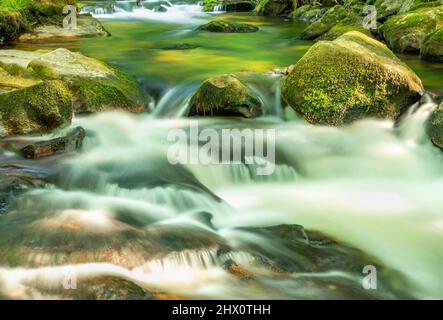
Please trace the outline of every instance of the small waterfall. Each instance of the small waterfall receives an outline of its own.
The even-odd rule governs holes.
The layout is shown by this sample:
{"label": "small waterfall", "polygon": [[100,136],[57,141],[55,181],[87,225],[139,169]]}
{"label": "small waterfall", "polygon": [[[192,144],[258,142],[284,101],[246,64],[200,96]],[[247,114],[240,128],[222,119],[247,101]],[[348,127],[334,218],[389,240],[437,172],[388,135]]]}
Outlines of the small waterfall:
{"label": "small waterfall", "polygon": [[410,107],[406,113],[402,118],[399,124],[399,134],[409,145],[414,146],[421,143],[430,143],[426,133],[426,122],[432,112],[436,109],[438,105],[433,101],[429,95],[425,95],[422,99],[422,101],[416,103]]}
{"label": "small waterfall", "polygon": [[217,5],[215,5],[213,9],[213,12],[217,13],[221,13],[225,11],[225,5],[219,4]]}

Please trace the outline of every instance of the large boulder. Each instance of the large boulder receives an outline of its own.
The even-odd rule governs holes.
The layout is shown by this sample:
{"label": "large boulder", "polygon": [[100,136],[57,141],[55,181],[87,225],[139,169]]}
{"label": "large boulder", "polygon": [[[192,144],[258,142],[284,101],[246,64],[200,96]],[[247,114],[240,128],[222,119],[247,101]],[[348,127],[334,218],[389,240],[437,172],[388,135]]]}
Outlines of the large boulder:
{"label": "large boulder", "polygon": [[33,79],[58,80],[63,80],[69,87],[74,95],[74,111],[80,113],[113,110],[118,109],[133,112],[140,112],[144,111],[144,103],[140,92],[135,81],[116,69],[103,62],[85,56],[79,53],[75,53],[63,48],[50,51],[46,51],[40,50],[29,52],[17,50],[0,50],[0,63],[7,66],[14,65],[25,70]]}
{"label": "large boulder", "polygon": [[201,85],[192,97],[189,104],[189,116],[239,116],[249,118],[262,114],[262,105],[260,99],[234,75],[223,75],[208,79]]}
{"label": "large boulder", "polygon": [[382,43],[359,32],[349,32],[333,41],[321,41],[316,43],[299,61],[283,83],[282,92],[283,99],[308,121],[315,124],[334,125],[342,125],[366,117],[384,118],[395,119],[411,104],[419,100],[424,91],[421,81],[414,72],[403,63]]}
{"label": "large boulder", "polygon": [[437,146],[443,149],[443,102],[431,115],[428,121],[427,126],[427,131],[433,143]]}
{"label": "large boulder", "polygon": [[350,13],[348,9],[341,5],[337,5],[329,9],[322,17],[311,24],[300,34],[301,39],[310,40],[314,39],[329,31],[332,27],[342,20],[346,18]]}
{"label": "large boulder", "polygon": [[394,16],[389,19],[382,25],[381,30],[383,35],[391,49],[392,49],[396,52],[405,53],[419,53],[422,46],[426,38],[440,26],[443,24],[443,6],[437,6],[439,7],[428,8],[424,8]]}
{"label": "large boulder", "polygon": [[200,31],[205,31],[219,33],[249,33],[259,31],[258,27],[249,24],[235,23],[223,20],[214,20],[204,25],[200,26],[195,30]]}
{"label": "large boulder", "polygon": [[312,23],[319,19],[326,11],[326,9],[319,5],[311,5],[307,4],[309,5],[304,5],[295,9],[292,13],[292,17],[295,19],[301,20],[303,21]]}
{"label": "large boulder", "polygon": [[443,27],[441,27],[436,30],[430,34],[428,36],[425,40],[421,48],[420,52],[422,59],[428,60],[432,61],[443,62]]}
{"label": "large boulder", "polygon": [[110,35],[98,20],[89,15],[80,15],[77,19],[77,28],[65,28],[60,25],[39,25],[30,32],[22,34],[18,39],[22,42],[36,42],[68,40],[87,37],[108,36]]}
{"label": "large boulder", "polygon": [[260,0],[255,9],[255,10],[259,15],[271,16],[277,16],[291,13],[293,9],[293,1],[291,0]]}
{"label": "large boulder", "polygon": [[403,0],[376,0],[374,4],[377,10],[377,20],[384,21],[391,16],[398,14],[402,14],[403,13],[421,8],[430,7],[441,5],[441,1],[437,0],[407,0],[409,1]]}
{"label": "large boulder", "polygon": [[36,133],[47,133],[54,129],[66,126],[70,124],[73,115],[72,104],[72,95],[68,87],[62,81],[56,80],[42,82],[30,87],[9,92],[0,95],[0,136],[17,135]]}
{"label": "large boulder", "polygon": [[316,39],[316,41],[321,40],[334,40],[340,36],[346,33],[353,31],[357,31],[365,34],[369,36],[373,36],[370,30],[364,27],[363,18],[351,12],[348,16],[336,24],[328,31]]}

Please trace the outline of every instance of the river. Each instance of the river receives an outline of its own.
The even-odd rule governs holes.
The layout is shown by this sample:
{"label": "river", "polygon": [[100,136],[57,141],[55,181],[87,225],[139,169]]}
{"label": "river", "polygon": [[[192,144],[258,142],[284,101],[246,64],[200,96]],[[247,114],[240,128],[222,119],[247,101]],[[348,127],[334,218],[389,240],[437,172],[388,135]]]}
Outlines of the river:
{"label": "river", "polygon": [[[146,2],[143,8],[134,8],[130,2],[115,3],[114,12],[108,12],[103,4],[86,3],[85,11],[91,10],[113,36],[61,43],[17,45],[20,50],[62,46],[107,61],[134,76],[143,88],[150,109],[149,113],[136,115],[118,112],[76,117],[72,126],[83,126],[88,132],[81,153],[57,160],[51,167],[57,177],[55,184],[29,191],[16,200],[12,211],[3,216],[0,226],[0,295],[29,298],[66,297],[54,288],[70,274],[81,280],[114,276],[156,293],[156,297],[217,298],[416,298],[443,298],[443,253],[439,244],[443,241],[443,156],[424,134],[424,123],[436,102],[429,98],[397,123],[367,119],[341,128],[309,125],[280,103],[279,77],[266,71],[296,63],[313,43],[296,39],[305,25],[287,19],[258,17],[248,13],[203,13],[199,5]],[[261,128],[276,129],[276,166],[272,176],[256,176],[251,164],[170,165],[166,157],[170,143],[166,138],[171,129],[189,130],[190,122],[202,128]],[[266,106],[266,115],[254,120],[220,118],[191,120],[182,117],[187,101],[201,81],[212,76],[236,71],[260,95]],[[401,56],[421,77],[427,90],[443,94],[443,65],[421,62],[416,56]],[[251,34],[211,34],[192,31],[199,25],[220,18],[256,24],[261,31]],[[379,272],[377,291],[362,288],[363,265],[377,265]],[[301,225],[309,231],[307,237],[299,235],[300,228],[289,229],[288,236],[297,234],[295,242],[285,242],[286,233],[274,229],[281,225]],[[327,245],[314,239],[318,233],[339,243]],[[197,47],[189,50],[171,50],[171,46],[187,43]]]}

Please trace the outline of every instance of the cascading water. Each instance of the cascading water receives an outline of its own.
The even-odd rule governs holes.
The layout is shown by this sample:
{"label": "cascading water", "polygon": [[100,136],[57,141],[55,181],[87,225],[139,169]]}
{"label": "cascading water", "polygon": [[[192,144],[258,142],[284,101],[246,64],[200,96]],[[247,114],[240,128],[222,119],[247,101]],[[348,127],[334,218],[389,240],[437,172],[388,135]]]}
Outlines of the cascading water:
{"label": "cascading water", "polygon": [[[149,76],[156,64],[160,71],[146,81],[149,86],[163,88],[148,114],[112,112],[76,117],[72,125],[85,127],[87,135],[80,152],[58,158],[49,164],[44,161],[33,163],[39,170],[52,172],[50,182],[18,196],[0,220],[0,298],[81,298],[93,296],[90,290],[102,290],[102,282],[121,291],[125,288],[142,288],[146,296],[133,289],[142,298],[398,298],[443,298],[443,257],[440,246],[443,236],[443,201],[438,191],[443,187],[443,161],[441,152],[431,144],[425,133],[425,122],[436,103],[427,98],[412,107],[399,122],[366,119],[341,128],[310,125],[281,103],[279,76],[251,74],[248,68],[269,70],[277,65],[265,59],[280,61],[282,52],[292,61],[307,43],[287,43],[294,29],[292,25],[282,30],[265,25],[281,37],[271,43],[271,38],[264,38],[263,49],[252,47],[257,38],[271,33],[244,35],[224,35],[223,49],[214,46],[213,35],[195,35],[188,26],[170,30],[170,25],[206,22],[200,6],[146,2],[138,9],[131,2],[115,1],[112,11],[95,11],[96,5],[83,9],[112,24],[136,22],[121,34],[111,28],[112,39],[127,46],[123,51],[116,43],[109,59],[123,66],[132,63],[135,76]],[[257,164],[171,164],[166,156],[172,143],[166,138],[173,128],[188,131],[192,124],[218,131],[231,128],[275,128],[276,148],[275,169],[271,175],[257,176]],[[198,86],[202,70],[210,74],[224,72],[229,67],[241,71],[239,75],[259,97],[265,108],[265,116],[253,120],[220,118],[184,119],[190,97]],[[174,43],[181,43],[185,40],[199,45],[198,40],[210,38],[205,48],[180,51],[164,50],[163,38],[171,38]],[[378,290],[365,290],[362,285],[363,266],[374,265],[378,271]],[[89,39],[80,45],[92,55],[101,55],[109,46],[100,39]],[[250,65],[232,55],[233,51],[247,52],[258,51]],[[180,64],[190,61],[196,61],[194,75]],[[77,290],[66,290],[65,284],[71,285],[75,279]],[[169,78],[171,73],[181,79],[193,78],[187,82]],[[153,23],[168,27],[147,30]],[[161,4],[168,12],[155,11]],[[150,61],[149,72],[142,68]],[[138,37],[131,38],[128,29]],[[152,36],[158,31],[160,40]]]}

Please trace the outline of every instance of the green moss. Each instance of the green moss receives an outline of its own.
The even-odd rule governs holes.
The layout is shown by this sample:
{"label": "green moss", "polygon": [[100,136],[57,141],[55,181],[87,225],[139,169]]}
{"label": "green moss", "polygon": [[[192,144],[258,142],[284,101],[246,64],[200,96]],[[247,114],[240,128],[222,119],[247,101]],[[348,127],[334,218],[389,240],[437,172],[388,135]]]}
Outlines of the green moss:
{"label": "green moss", "polygon": [[27,70],[18,65],[13,63],[14,64],[7,64],[0,62],[0,68],[1,68],[6,71],[11,75],[14,76],[18,76],[25,75]]}
{"label": "green moss", "polygon": [[270,16],[277,16],[286,14],[290,14],[293,10],[294,8],[293,1],[291,0],[260,0],[254,10],[257,14],[261,15]]}
{"label": "green moss", "polygon": [[388,118],[393,119],[398,117],[403,110],[412,103],[419,99],[423,89],[420,79],[405,65],[383,44],[359,32],[350,32],[331,42],[323,41],[316,43],[295,66],[294,69],[284,82],[282,90],[282,95],[285,101],[310,122],[315,124],[342,125],[365,117]]}
{"label": "green moss", "polygon": [[419,9],[426,8],[437,7],[442,5],[442,2],[440,1],[415,1],[415,3],[410,7],[408,11],[413,11]]}
{"label": "green moss", "polygon": [[382,25],[381,30],[385,39],[391,48],[396,52],[418,53],[427,35],[434,31],[439,25],[443,24],[443,6],[438,6],[440,7],[420,9],[415,11],[409,12],[395,16],[389,19]]}
{"label": "green moss", "polygon": [[0,12],[0,38],[2,39],[2,43],[12,42],[17,40],[20,35],[24,32],[28,30],[28,26],[27,22],[23,17],[21,13],[17,12]]}
{"label": "green moss", "polygon": [[303,31],[301,35],[300,34],[301,39],[311,40],[316,38],[327,32],[335,25],[339,22],[347,17],[350,13],[344,6],[338,5],[330,9],[319,19],[310,25]]}
{"label": "green moss", "polygon": [[121,87],[119,85],[97,79],[78,79],[80,80],[71,81],[70,87],[75,96],[74,109],[76,112],[85,113],[112,110],[123,110],[135,112],[140,112],[144,111],[144,106],[129,98],[126,91]]}
{"label": "green moss", "polygon": [[211,12],[213,11],[215,6],[219,4],[219,1],[217,0],[204,0],[203,3],[203,10],[206,12]]}
{"label": "green moss", "polygon": [[54,81],[47,81],[24,89],[13,91],[0,95],[0,110],[1,122],[7,134],[11,135],[35,133],[45,133],[57,128],[65,126],[69,124],[72,118],[72,94],[65,84],[61,81],[56,80]]}
{"label": "green moss", "polygon": [[420,52],[422,59],[439,62],[443,62],[443,27],[440,27],[433,32],[428,35],[423,44]]}
{"label": "green moss", "polygon": [[367,35],[371,37],[371,32],[363,27],[363,19],[360,17],[352,13],[350,13],[347,18],[342,20],[331,28],[329,31],[322,35],[315,40],[334,40],[344,34],[353,31],[357,31]]}
{"label": "green moss", "polygon": [[36,78],[43,79],[58,79],[60,76],[57,71],[52,68],[47,64],[43,62],[36,60],[30,62],[27,68],[29,74]]}
{"label": "green moss", "polygon": [[0,37],[1,43],[4,43],[16,41],[20,35],[30,30],[34,27],[43,24],[50,24],[61,25],[64,18],[63,13],[64,5],[76,5],[76,0],[1,0],[0,7]]}
{"label": "green moss", "polygon": [[192,97],[189,106],[189,115],[193,116],[197,115],[202,116],[240,116],[248,118],[262,114],[261,103],[257,96],[236,77],[232,75],[223,75],[205,80]]}

